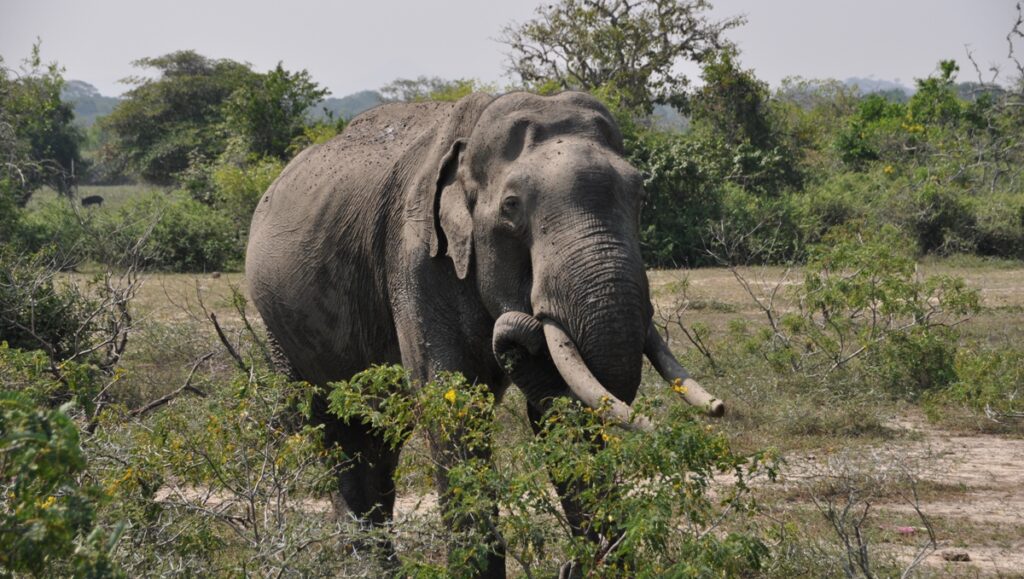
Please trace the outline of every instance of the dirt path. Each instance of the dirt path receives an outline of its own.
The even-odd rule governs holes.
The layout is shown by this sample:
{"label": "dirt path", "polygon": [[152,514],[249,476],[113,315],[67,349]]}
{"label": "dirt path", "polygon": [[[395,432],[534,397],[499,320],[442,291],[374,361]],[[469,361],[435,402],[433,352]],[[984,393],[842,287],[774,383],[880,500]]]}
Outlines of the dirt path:
{"label": "dirt path", "polygon": [[[976,574],[1007,576],[1024,576],[1024,439],[989,435],[962,435],[935,429],[920,420],[905,420],[901,426],[921,436],[921,440],[910,444],[907,449],[912,460],[931,463],[932,467],[923,470],[922,479],[947,487],[956,486],[964,490],[948,496],[925,497],[920,508],[926,516],[947,519],[946,532],[938,534],[939,548],[925,563],[931,567],[954,576],[972,576]],[[968,553],[969,562],[946,562],[952,552]]]}
{"label": "dirt path", "polygon": [[[915,510],[906,477],[910,475],[918,481],[920,511],[929,519],[935,529],[938,548],[924,560],[921,569],[925,576],[974,577],[979,576],[1024,577],[1024,439],[984,434],[961,434],[933,428],[920,416],[902,416],[894,419],[891,425],[907,435],[880,446],[840,453],[812,452],[789,456],[782,482],[791,488],[813,489],[818,496],[826,494],[824,486],[849,484],[865,491],[885,540],[875,547],[895,553],[904,563],[912,560],[919,546],[927,541],[927,532]],[[969,561],[949,560],[962,557],[965,553]]]}

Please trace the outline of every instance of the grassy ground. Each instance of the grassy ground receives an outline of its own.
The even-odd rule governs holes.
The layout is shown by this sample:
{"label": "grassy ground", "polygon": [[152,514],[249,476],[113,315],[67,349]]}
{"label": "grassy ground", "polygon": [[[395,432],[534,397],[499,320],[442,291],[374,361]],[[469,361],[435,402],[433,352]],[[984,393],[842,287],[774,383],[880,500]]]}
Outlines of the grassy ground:
{"label": "grassy ground", "polygon": [[[157,189],[153,185],[135,184],[125,185],[84,185],[79,187],[78,194],[80,199],[95,195],[103,197],[103,204],[94,209],[104,211],[114,211],[118,209],[133,197]],[[44,188],[34,193],[28,204],[29,210],[37,208],[44,203],[57,198],[57,193],[49,188]]]}

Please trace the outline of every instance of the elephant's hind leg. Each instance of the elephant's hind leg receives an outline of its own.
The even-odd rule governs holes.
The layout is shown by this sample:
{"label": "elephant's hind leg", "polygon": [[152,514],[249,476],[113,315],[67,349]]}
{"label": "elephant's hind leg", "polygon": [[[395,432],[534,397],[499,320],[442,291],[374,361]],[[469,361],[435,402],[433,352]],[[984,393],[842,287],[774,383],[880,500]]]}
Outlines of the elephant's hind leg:
{"label": "elephant's hind leg", "polygon": [[338,465],[338,491],[334,501],[336,516],[349,517],[359,522],[363,530],[374,534],[359,544],[378,552],[385,566],[394,567],[399,563],[386,529],[392,518],[395,501],[394,473],[398,463],[400,448],[392,448],[380,437],[363,424],[346,425],[337,420],[326,424],[325,444],[340,447],[345,459]]}

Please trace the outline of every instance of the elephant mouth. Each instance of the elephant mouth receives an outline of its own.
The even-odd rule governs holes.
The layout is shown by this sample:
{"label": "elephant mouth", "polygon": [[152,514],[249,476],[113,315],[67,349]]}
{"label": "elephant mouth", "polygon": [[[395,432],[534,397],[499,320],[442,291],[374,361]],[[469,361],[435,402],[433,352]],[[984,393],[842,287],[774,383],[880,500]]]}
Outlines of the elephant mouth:
{"label": "elephant mouth", "polygon": [[[561,394],[571,395],[590,408],[603,410],[611,420],[630,430],[653,431],[653,424],[644,416],[638,414],[596,379],[581,355],[575,343],[558,321],[548,317],[537,318],[522,312],[506,312],[496,321],[493,337],[492,346],[496,359],[506,367],[515,351],[520,348],[532,356],[548,359],[565,384],[567,392],[559,392],[558,388],[544,392],[530,383],[531,377],[522,377],[523,385],[518,383],[532,403],[535,398]],[[704,390],[679,363],[652,323],[645,339],[644,352],[658,372],[689,404],[703,408],[710,416],[722,416],[726,410],[724,404]]]}

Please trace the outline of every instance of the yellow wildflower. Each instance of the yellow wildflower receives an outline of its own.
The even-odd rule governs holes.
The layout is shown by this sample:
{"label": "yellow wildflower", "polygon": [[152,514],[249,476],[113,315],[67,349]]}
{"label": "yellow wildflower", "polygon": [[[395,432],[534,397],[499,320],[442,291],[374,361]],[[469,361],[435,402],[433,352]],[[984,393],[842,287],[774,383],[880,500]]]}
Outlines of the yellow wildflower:
{"label": "yellow wildflower", "polygon": [[44,510],[49,508],[53,506],[56,502],[55,496],[50,495],[45,500],[41,501],[37,501],[37,507]]}
{"label": "yellow wildflower", "polygon": [[891,174],[895,171],[892,165],[887,165],[883,168],[883,172],[886,174]]}
{"label": "yellow wildflower", "polygon": [[450,403],[454,404],[456,400],[456,393],[454,389],[449,389],[444,395],[445,400],[446,400]]}
{"label": "yellow wildflower", "polygon": [[680,394],[686,394],[687,388],[683,384],[682,378],[676,378],[672,384],[672,390]]}

